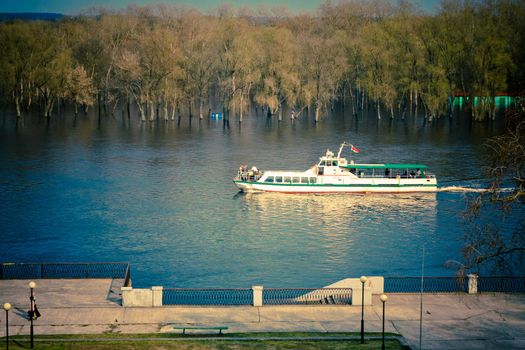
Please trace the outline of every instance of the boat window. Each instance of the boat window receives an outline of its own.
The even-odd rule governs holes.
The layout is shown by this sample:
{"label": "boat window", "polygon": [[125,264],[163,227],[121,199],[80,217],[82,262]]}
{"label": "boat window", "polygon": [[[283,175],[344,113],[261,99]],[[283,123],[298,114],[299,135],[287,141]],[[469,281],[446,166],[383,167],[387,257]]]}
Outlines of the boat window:
{"label": "boat window", "polygon": [[332,165],[335,166],[339,165],[338,164],[338,162],[336,161],[332,161]]}
{"label": "boat window", "polygon": [[292,182],[295,183],[300,183],[300,178],[298,177],[293,177]]}
{"label": "boat window", "polygon": [[355,168],[351,168],[350,170],[349,168],[350,173],[355,174],[356,174],[356,169]]}
{"label": "boat window", "polygon": [[281,183],[283,179],[282,176],[276,176],[275,178],[275,182],[277,183]]}
{"label": "boat window", "polygon": [[291,177],[284,177],[284,182],[286,183],[290,183],[291,181]]}
{"label": "boat window", "polygon": [[315,184],[316,182],[316,178],[314,177],[310,177],[309,180],[310,184]]}
{"label": "boat window", "polygon": [[357,169],[357,171],[356,175],[360,177],[368,177],[368,172],[370,172],[365,169]]}
{"label": "boat window", "polygon": [[307,184],[309,181],[308,182],[308,177],[301,177],[301,183],[303,183]]}
{"label": "boat window", "polygon": [[265,181],[266,182],[273,183],[274,181],[274,176],[268,176]]}

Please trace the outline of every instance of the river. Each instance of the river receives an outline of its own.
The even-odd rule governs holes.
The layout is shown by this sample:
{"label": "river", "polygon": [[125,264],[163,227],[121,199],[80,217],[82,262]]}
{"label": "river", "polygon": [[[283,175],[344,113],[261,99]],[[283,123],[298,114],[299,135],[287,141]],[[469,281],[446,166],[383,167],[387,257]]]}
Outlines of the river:
{"label": "river", "polygon": [[465,118],[444,118],[427,124],[422,117],[377,121],[374,114],[353,116],[339,108],[317,124],[304,115],[298,120],[268,120],[263,114],[247,116],[241,126],[232,118],[230,128],[224,128],[221,121],[183,118],[181,123],[160,121],[148,124],[122,116],[66,115],[53,117],[48,124],[41,117],[30,116],[17,124],[14,115],[4,111],[0,118],[0,262],[68,262],[127,261],[131,263],[134,286],[162,285],[166,287],[221,287],[244,288],[256,284],[271,287],[320,287],[344,278],[363,275],[420,276],[423,246],[425,251],[425,276],[453,275],[454,271],[444,268],[447,259],[460,260],[460,249],[466,228],[461,215],[466,205],[464,192],[440,192],[432,194],[374,195],[316,195],[240,194],[232,182],[240,164],[256,164],[259,169],[307,169],[328,149],[336,152],[341,141],[349,141],[362,151],[352,156],[357,162],[424,163],[436,174],[440,186],[480,187],[480,158],[484,139],[501,131],[494,123],[471,123]]}

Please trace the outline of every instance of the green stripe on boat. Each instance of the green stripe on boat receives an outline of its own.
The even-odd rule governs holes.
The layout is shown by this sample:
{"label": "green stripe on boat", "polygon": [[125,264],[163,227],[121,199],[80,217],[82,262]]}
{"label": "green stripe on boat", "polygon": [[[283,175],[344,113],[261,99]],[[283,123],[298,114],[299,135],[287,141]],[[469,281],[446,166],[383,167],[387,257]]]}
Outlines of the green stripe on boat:
{"label": "green stripe on boat", "polygon": [[417,169],[424,170],[428,168],[426,165],[418,164],[399,164],[390,163],[386,164],[349,164],[344,166],[340,166],[341,168],[356,169]]}

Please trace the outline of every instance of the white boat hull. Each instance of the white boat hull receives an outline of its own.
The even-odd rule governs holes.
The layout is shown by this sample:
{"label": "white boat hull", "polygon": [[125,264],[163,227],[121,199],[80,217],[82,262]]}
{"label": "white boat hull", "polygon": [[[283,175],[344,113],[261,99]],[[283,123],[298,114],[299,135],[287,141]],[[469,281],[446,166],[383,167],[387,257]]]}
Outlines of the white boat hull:
{"label": "white boat hull", "polygon": [[259,191],[268,192],[295,193],[402,193],[425,192],[437,192],[437,183],[435,178],[428,179],[417,179],[396,180],[380,183],[359,183],[359,182],[348,184],[275,184],[261,183],[263,182],[234,181],[238,188],[244,192],[255,192]]}

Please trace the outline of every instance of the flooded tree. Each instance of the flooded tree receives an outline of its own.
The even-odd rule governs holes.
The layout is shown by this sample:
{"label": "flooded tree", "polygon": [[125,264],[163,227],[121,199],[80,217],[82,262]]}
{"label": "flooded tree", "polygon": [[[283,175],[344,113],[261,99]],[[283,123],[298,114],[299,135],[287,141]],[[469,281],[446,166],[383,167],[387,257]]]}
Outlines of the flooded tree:
{"label": "flooded tree", "polygon": [[429,119],[451,114],[454,96],[464,96],[473,120],[494,119],[496,109],[495,96],[504,93],[520,94],[525,88],[524,61],[525,5],[522,1],[506,0],[454,1],[443,0],[437,13],[427,15],[410,3],[401,2],[396,5],[383,1],[349,0],[322,3],[316,13],[295,15],[283,7],[234,8],[228,5],[219,6],[214,13],[204,14],[190,7],[167,5],[131,6],[124,10],[97,10],[55,22],[35,21],[0,22],[0,40],[4,49],[0,61],[0,96],[3,104],[12,106],[19,118],[25,109],[38,105],[43,115],[50,116],[59,101],[86,108],[95,103],[101,113],[125,107],[130,115],[130,104],[136,104],[141,120],[173,119],[175,111],[183,109],[191,118],[197,109],[200,120],[218,101],[227,119],[231,113],[241,120],[252,103],[262,105],[281,118],[285,105],[300,112],[306,108],[313,108],[316,123],[324,111],[338,101],[351,103],[354,112],[370,105],[376,109],[378,119],[384,109],[393,118],[421,108]]}

